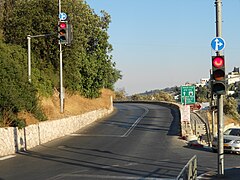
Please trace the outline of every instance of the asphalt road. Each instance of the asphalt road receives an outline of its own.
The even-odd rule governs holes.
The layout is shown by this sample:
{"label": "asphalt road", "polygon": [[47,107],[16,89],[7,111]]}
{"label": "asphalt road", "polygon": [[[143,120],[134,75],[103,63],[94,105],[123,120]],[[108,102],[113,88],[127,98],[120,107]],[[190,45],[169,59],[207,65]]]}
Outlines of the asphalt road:
{"label": "asphalt road", "polygon": [[[79,179],[83,180],[88,179],[92,180],[101,179],[147,179],[170,178],[175,178],[187,162],[193,155],[197,155],[198,159],[198,173],[200,174],[217,169],[217,155],[206,149],[193,149],[186,147],[186,142],[179,139],[179,115],[176,110],[166,107],[148,104],[132,104],[134,103],[125,104],[120,103],[115,105],[116,110],[114,114],[107,118],[101,120],[75,133],[65,137],[37,147],[25,152],[18,154],[14,157],[0,160],[0,179],[9,180],[14,179],[22,179],[26,180],[31,179],[38,180],[49,179],[47,180]],[[238,164],[240,156],[229,154],[226,159],[227,166],[232,167]]]}

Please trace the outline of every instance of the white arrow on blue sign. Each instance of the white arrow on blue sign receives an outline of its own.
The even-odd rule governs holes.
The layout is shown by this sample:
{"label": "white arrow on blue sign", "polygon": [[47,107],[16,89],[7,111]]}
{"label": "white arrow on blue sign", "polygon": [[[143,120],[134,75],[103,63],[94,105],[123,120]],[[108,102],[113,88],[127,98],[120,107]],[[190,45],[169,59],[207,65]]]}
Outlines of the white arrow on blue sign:
{"label": "white arrow on blue sign", "polygon": [[59,19],[63,21],[67,19],[67,14],[63,12],[59,14]]}
{"label": "white arrow on blue sign", "polygon": [[223,38],[219,37],[215,37],[211,42],[211,46],[213,50],[218,51],[220,51],[224,49],[225,47],[225,40]]}

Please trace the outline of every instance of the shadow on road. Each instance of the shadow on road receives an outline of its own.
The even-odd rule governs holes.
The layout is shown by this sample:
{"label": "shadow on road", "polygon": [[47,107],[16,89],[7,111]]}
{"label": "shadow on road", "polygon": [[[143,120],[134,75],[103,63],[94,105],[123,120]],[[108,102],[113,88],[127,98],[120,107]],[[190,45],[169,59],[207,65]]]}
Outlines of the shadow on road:
{"label": "shadow on road", "polygon": [[[41,152],[31,151],[20,153],[21,155],[26,156],[33,158],[37,158],[45,161],[49,161],[61,164],[79,167],[85,169],[90,169],[96,171],[101,171],[106,172],[103,174],[107,174],[110,172],[116,174],[120,174],[126,176],[149,177],[153,178],[166,177],[175,177],[181,170],[185,163],[179,163],[178,161],[160,160],[157,161],[153,159],[146,158],[139,156],[133,156],[114,153],[110,151],[103,151],[99,149],[94,149],[82,148],[70,146],[61,146],[57,148],[50,147],[41,145],[42,150]],[[44,153],[47,149],[48,153]],[[149,167],[150,171],[145,167]]]}

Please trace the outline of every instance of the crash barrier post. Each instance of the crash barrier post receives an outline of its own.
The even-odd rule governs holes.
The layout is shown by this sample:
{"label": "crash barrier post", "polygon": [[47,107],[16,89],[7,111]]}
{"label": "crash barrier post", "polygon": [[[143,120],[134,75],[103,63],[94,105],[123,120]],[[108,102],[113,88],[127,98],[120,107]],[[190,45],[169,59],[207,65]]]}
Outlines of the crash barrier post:
{"label": "crash barrier post", "polygon": [[192,157],[184,167],[179,174],[176,179],[177,180],[197,180],[197,159],[196,155]]}

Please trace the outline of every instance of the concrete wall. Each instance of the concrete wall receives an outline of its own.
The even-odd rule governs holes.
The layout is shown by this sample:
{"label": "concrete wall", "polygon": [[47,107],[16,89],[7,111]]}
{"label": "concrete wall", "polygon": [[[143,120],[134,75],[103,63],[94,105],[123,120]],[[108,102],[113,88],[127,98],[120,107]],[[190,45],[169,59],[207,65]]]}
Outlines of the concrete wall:
{"label": "concrete wall", "polygon": [[55,139],[69,134],[75,132],[80,129],[93,122],[109,114],[113,111],[113,107],[110,109],[102,109],[93,111],[82,115],[56,120],[40,122],[39,124],[30,125],[22,129],[19,129],[15,127],[0,128],[0,156],[4,156],[8,155],[13,154],[19,151],[32,148],[43,143],[45,143]]}

